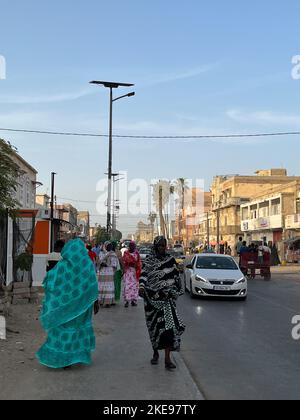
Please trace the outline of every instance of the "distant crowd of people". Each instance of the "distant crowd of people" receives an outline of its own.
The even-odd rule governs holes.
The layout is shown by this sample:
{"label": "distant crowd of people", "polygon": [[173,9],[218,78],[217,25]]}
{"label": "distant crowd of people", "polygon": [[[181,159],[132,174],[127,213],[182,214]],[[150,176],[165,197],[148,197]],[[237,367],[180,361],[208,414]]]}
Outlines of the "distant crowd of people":
{"label": "distant crowd of people", "polygon": [[237,255],[242,258],[243,254],[247,254],[252,253],[257,257],[259,264],[263,264],[265,254],[271,258],[271,266],[278,266],[281,262],[279,256],[278,250],[276,244],[271,243],[269,244],[265,242],[260,244],[254,243],[247,245],[246,240],[245,242],[241,236],[236,246]]}

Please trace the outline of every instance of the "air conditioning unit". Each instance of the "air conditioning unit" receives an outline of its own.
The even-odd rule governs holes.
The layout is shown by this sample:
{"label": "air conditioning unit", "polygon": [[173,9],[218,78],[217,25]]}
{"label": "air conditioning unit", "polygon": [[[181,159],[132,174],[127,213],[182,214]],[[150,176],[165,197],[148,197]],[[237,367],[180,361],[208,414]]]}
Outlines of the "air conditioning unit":
{"label": "air conditioning unit", "polygon": [[40,218],[43,219],[50,219],[50,211],[51,213],[50,209],[41,209],[39,215]]}

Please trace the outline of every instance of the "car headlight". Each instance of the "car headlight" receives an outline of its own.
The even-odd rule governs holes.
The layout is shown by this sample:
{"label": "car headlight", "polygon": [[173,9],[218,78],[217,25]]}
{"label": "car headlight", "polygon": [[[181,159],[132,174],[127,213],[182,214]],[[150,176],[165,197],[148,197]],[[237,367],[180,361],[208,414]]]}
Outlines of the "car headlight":
{"label": "car headlight", "polygon": [[195,277],[196,282],[197,281],[199,281],[204,283],[208,283],[209,282],[205,279],[197,275]]}
{"label": "car headlight", "polygon": [[246,280],[244,276],[243,278],[242,278],[235,283],[237,284],[242,284],[246,282]]}

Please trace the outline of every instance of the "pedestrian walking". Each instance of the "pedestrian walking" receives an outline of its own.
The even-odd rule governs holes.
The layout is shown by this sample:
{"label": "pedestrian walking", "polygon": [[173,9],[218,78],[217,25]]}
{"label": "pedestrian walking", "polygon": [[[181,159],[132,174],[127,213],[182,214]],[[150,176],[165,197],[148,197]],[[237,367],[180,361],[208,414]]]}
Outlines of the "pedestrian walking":
{"label": "pedestrian walking", "polygon": [[185,327],[178,315],[176,307],[176,301],[180,295],[184,294],[179,272],[175,258],[167,254],[167,240],[162,236],[155,238],[154,245],[153,254],[146,258],[140,280],[140,285],[139,290],[140,296],[144,298],[146,319],[148,329],[154,353],[151,362],[153,365],[157,365],[159,361],[159,350],[165,350],[165,368],[169,370],[177,369],[171,359],[171,351],[180,351],[181,337],[185,330]]}
{"label": "pedestrian walking", "polygon": [[113,246],[111,242],[106,242],[105,247],[106,251],[99,261],[100,269],[98,277],[99,291],[99,304],[105,308],[109,308],[113,305],[115,305],[115,274],[118,268],[119,264],[118,258],[116,254],[113,250]]}
{"label": "pedestrian walking", "polygon": [[275,242],[272,246],[271,253],[271,265],[273,266],[277,266],[281,264],[281,260],[280,259],[278,250],[276,245]]}
{"label": "pedestrian walking", "polygon": [[236,249],[237,255],[240,256],[240,251],[243,246],[243,237],[239,237],[239,241],[237,242]]}
{"label": "pedestrian walking", "polygon": [[113,250],[116,254],[118,258],[118,266],[116,270],[114,281],[115,285],[115,302],[117,303],[119,302],[121,298],[122,284],[122,279],[124,271],[124,268],[122,255],[119,249],[118,248],[118,243],[115,241],[112,242]]}
{"label": "pedestrian walking", "polygon": [[96,272],[97,270],[97,258],[98,258],[96,253],[92,250],[92,246],[91,245],[87,245],[87,248],[88,254],[94,266],[95,270]]}
{"label": "pedestrian walking", "polygon": [[95,348],[95,338],[92,323],[93,308],[97,307],[96,303],[98,295],[97,279],[93,265],[86,251],[85,245],[79,238],[66,243],[62,251],[62,259],[47,275],[44,281],[45,297],[41,318],[42,325],[48,335],[45,343],[37,353],[37,357],[41,364],[54,369],[65,368],[77,364],[84,364],[89,365],[91,361],[91,353]]}
{"label": "pedestrian walking", "polygon": [[128,308],[130,301],[132,306],[137,306],[138,299],[139,293],[139,279],[141,274],[142,266],[140,255],[137,250],[135,242],[131,242],[129,246],[129,250],[125,252],[123,257],[124,271],[124,292],[125,308]]}

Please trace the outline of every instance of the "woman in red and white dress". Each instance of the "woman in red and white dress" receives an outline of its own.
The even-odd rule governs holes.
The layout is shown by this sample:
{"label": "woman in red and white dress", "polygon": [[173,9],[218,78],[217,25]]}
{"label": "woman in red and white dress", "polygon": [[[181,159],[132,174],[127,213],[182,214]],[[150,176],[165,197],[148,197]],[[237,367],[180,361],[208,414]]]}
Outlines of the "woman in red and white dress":
{"label": "woman in red and white dress", "polygon": [[137,306],[137,304],[139,293],[139,279],[141,274],[142,266],[141,259],[139,254],[136,248],[136,244],[132,241],[129,246],[129,250],[124,253],[123,259],[124,267],[125,271],[123,279],[124,283],[124,293],[125,307],[128,308],[130,301],[132,306]]}

